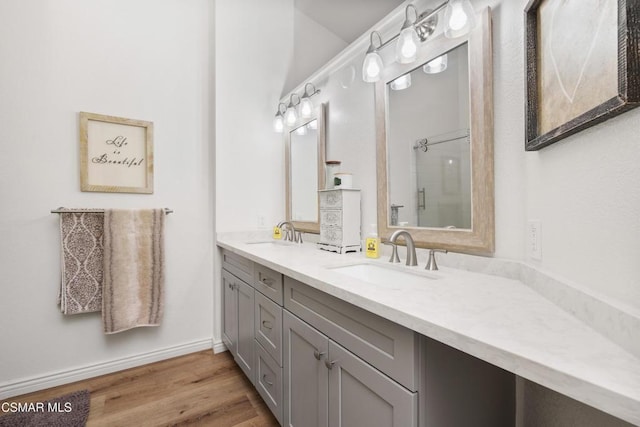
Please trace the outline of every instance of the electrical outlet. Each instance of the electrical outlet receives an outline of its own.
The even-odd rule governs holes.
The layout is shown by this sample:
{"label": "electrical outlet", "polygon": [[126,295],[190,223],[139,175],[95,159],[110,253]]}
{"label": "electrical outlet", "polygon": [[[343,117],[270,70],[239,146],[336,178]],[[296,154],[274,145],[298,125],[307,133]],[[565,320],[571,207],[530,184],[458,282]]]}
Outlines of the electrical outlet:
{"label": "electrical outlet", "polygon": [[542,250],[541,246],[542,242],[541,229],[541,220],[530,220],[528,223],[528,228],[527,233],[529,253],[532,259],[538,260],[542,260]]}

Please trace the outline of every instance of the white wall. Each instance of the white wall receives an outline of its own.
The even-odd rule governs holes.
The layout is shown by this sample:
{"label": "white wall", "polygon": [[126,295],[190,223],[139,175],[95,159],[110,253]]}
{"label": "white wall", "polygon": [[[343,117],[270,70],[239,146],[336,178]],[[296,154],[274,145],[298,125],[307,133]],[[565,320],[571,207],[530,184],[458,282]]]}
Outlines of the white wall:
{"label": "white wall", "polygon": [[336,53],[347,47],[348,43],[325,27],[314,20],[294,7],[293,24],[293,34],[285,35],[285,40],[293,40],[293,60],[289,62],[286,79],[286,83],[281,94],[289,92],[306,78],[331,59]]}
{"label": "white wall", "polygon": [[293,0],[262,1],[256,0],[239,1],[217,0],[216,5],[216,213],[217,232],[253,229],[272,226],[284,219],[284,135],[273,132],[272,123],[277,111],[278,100],[282,92],[293,51]]}
{"label": "white wall", "polygon": [[[209,124],[209,6],[207,0],[109,0],[87,2],[82,0],[26,0],[0,2],[0,251],[0,336],[3,342],[0,357],[0,387],[23,379],[120,360],[193,343],[210,344],[213,321],[213,185],[211,173],[212,135]],[[99,313],[63,317],[55,303],[60,274],[58,217],[48,211],[59,206],[140,208],[147,207],[169,207],[175,210],[166,220],[166,276],[165,315],[159,328],[140,328],[111,336],[104,336]],[[154,121],[155,191],[153,195],[80,192],[78,111],[91,112]]]}

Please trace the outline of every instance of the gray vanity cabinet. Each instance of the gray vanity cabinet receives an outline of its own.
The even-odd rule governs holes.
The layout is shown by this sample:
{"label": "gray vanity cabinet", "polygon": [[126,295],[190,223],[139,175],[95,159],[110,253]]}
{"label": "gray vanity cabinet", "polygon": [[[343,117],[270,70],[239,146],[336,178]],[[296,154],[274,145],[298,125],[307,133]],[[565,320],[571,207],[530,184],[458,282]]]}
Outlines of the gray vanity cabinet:
{"label": "gray vanity cabinet", "polygon": [[283,316],[284,411],[284,425],[288,427],[328,427],[328,416],[329,378],[325,361],[329,350],[328,345],[329,341],[326,336],[285,310]]}
{"label": "gray vanity cabinet", "polygon": [[253,269],[253,265],[242,258],[225,252],[223,259],[222,281],[224,306],[223,307],[223,341],[246,376],[254,383],[255,379],[254,370],[254,356],[255,352],[254,337],[254,307],[255,291],[253,287],[237,276],[251,277],[247,272]]}
{"label": "gray vanity cabinet", "polygon": [[283,322],[284,334],[284,365],[285,425],[289,427],[323,426],[348,427],[376,427],[415,427],[417,423],[417,394],[409,391],[311,326],[285,310]]}

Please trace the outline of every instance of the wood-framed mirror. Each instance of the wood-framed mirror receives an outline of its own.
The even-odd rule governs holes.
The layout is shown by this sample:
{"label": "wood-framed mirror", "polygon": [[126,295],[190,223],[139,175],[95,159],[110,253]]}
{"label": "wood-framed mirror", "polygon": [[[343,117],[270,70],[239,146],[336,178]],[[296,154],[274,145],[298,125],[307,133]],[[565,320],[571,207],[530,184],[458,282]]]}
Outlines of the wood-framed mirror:
{"label": "wood-framed mirror", "polygon": [[[388,239],[393,232],[400,229],[409,231],[417,247],[446,249],[450,251],[491,255],[494,250],[493,108],[491,16],[490,9],[486,8],[478,14],[476,27],[466,36],[450,39],[440,35],[424,43],[415,62],[411,64],[389,63],[375,87],[377,152],[378,232],[383,239]],[[406,85],[398,84],[409,75],[410,87],[402,90]]]}
{"label": "wood-framed mirror", "polygon": [[325,159],[325,118],[324,105],[322,104],[314,109],[314,114],[311,118],[298,120],[296,124],[285,129],[286,220],[291,222],[297,230],[305,232],[319,234],[319,205],[318,190],[324,189],[325,183],[324,169]]}

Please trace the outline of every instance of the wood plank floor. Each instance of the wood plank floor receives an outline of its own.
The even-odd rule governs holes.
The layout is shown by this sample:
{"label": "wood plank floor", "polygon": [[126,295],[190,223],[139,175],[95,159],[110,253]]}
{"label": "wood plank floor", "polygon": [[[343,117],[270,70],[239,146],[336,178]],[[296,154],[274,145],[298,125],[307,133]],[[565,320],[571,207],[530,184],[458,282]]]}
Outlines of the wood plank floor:
{"label": "wood plank floor", "polygon": [[210,350],[204,351],[61,386],[7,399],[13,402],[34,402],[47,400],[78,390],[87,389],[91,392],[90,412],[87,426],[127,426],[214,426],[263,427],[279,425],[249,381],[235,363],[229,352],[215,354]]}

